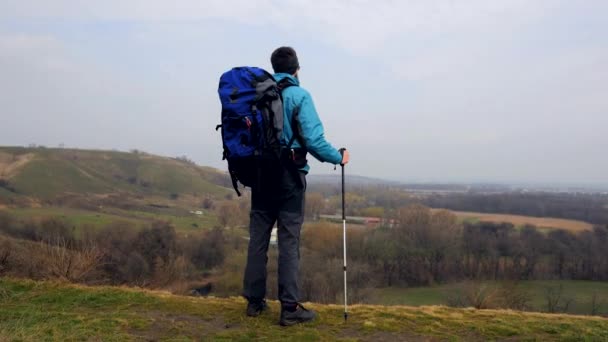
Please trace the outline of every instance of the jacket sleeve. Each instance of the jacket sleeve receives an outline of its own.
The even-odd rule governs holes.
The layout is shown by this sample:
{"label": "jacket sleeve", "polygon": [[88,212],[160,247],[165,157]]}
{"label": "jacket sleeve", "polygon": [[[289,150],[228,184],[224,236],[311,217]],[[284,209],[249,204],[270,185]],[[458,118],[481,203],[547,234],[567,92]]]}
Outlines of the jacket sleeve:
{"label": "jacket sleeve", "polygon": [[328,142],[326,140],[324,136],[324,129],[315,107],[311,96],[306,90],[299,108],[300,110],[298,118],[300,126],[300,133],[306,145],[307,150],[317,159],[322,162],[328,162],[334,164],[340,164],[342,160],[342,157],[339,151]]}

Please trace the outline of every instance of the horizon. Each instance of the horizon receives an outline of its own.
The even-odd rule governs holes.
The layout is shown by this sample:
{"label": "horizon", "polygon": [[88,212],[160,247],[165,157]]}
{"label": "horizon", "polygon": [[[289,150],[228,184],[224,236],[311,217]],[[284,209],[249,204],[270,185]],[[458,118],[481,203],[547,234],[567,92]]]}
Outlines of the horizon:
{"label": "horizon", "polygon": [[[165,3],[160,1],[107,1],[103,3],[75,3],[64,0],[45,2],[8,0],[0,4],[0,128],[0,145],[77,146],[84,149],[124,150],[138,149],[162,156],[186,156],[199,164],[225,170],[219,134],[213,130],[221,117],[216,85],[222,72],[239,65],[254,65],[270,70],[269,56],[276,46],[293,45],[300,57],[302,86],[310,91],[325,128],[326,137],[336,147],[347,147],[353,156],[348,170],[354,174],[403,182],[578,184],[608,185],[608,159],[601,157],[608,143],[608,99],[604,94],[608,83],[607,2],[596,0],[582,2],[552,1],[473,1],[461,4],[440,0],[397,3],[386,1],[369,2],[223,1]],[[311,174],[331,174],[334,166],[313,161]]]}
{"label": "horizon", "polygon": [[[539,189],[550,187],[583,188],[589,190],[602,191],[608,191],[608,183],[562,182],[553,182],[549,183],[535,182],[518,182],[483,180],[457,181],[435,180],[425,180],[407,179],[403,180],[372,176],[363,174],[352,174],[347,171],[346,177],[352,177],[361,178],[372,181],[392,183],[396,183],[403,186],[412,185],[422,185],[426,184],[433,185],[462,185],[481,186],[485,185],[510,186],[526,186],[535,187]],[[174,159],[189,156],[175,156],[158,154],[141,149],[134,148],[129,150],[84,148],[79,147],[34,145],[29,146],[9,145],[0,145],[0,148],[46,149],[55,150],[73,150],[82,151],[105,152],[132,153],[136,150],[140,153],[166,158]],[[340,178],[339,169],[333,170],[333,166],[331,170],[325,173],[315,173],[309,174],[309,177],[315,178],[330,177]],[[227,167],[218,167],[202,164],[192,160],[197,166],[204,167],[210,167],[222,172],[227,172]]]}

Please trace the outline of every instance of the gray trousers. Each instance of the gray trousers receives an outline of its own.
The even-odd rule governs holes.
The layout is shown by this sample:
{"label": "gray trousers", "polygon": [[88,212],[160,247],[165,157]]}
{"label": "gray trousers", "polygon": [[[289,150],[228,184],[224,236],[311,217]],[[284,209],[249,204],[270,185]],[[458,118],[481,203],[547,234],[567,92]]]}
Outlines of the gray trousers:
{"label": "gray trousers", "polygon": [[305,174],[301,172],[291,172],[281,168],[263,170],[256,185],[252,186],[252,193],[249,231],[250,235],[247,262],[244,278],[244,295],[250,302],[265,299],[266,289],[268,251],[272,228],[278,222],[277,234],[279,251],[278,264],[278,290],[279,300],[284,304],[294,304],[298,302],[299,298],[298,276],[300,255],[299,251],[300,233],[304,217],[304,202],[306,186]]}

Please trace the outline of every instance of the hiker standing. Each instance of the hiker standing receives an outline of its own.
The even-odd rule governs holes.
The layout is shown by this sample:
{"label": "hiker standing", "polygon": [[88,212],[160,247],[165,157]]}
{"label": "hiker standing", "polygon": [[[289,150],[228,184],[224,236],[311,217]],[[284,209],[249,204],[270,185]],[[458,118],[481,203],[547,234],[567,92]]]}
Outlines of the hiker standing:
{"label": "hiker standing", "polygon": [[283,146],[289,146],[282,159],[287,160],[290,164],[283,163],[283,167],[261,167],[259,180],[251,186],[252,191],[250,219],[250,236],[247,263],[244,278],[244,296],[248,299],[247,316],[256,316],[266,309],[265,294],[266,296],[267,255],[272,228],[278,221],[278,243],[279,249],[278,272],[278,296],[281,303],[280,325],[291,325],[312,320],[316,315],[313,311],[305,309],[299,302],[299,289],[298,285],[300,233],[304,218],[304,204],[306,185],[306,175],[309,170],[306,158],[308,152],[320,161],[335,164],[346,164],[349,160],[348,150],[339,151],[325,140],[323,126],[317,113],[310,93],[301,87],[298,77],[300,69],[296,51],[290,47],[280,47],[271,54],[271,63],[275,73],[273,78],[282,86],[283,108]]}

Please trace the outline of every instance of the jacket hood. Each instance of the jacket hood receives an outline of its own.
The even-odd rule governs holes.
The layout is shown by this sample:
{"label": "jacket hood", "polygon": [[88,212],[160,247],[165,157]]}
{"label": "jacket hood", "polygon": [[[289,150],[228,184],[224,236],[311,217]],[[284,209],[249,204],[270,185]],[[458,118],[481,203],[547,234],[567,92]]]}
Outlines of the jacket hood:
{"label": "jacket hood", "polygon": [[298,79],[292,75],[285,73],[277,73],[273,75],[277,83],[284,79],[288,78],[290,82],[298,86],[300,85],[300,83]]}

